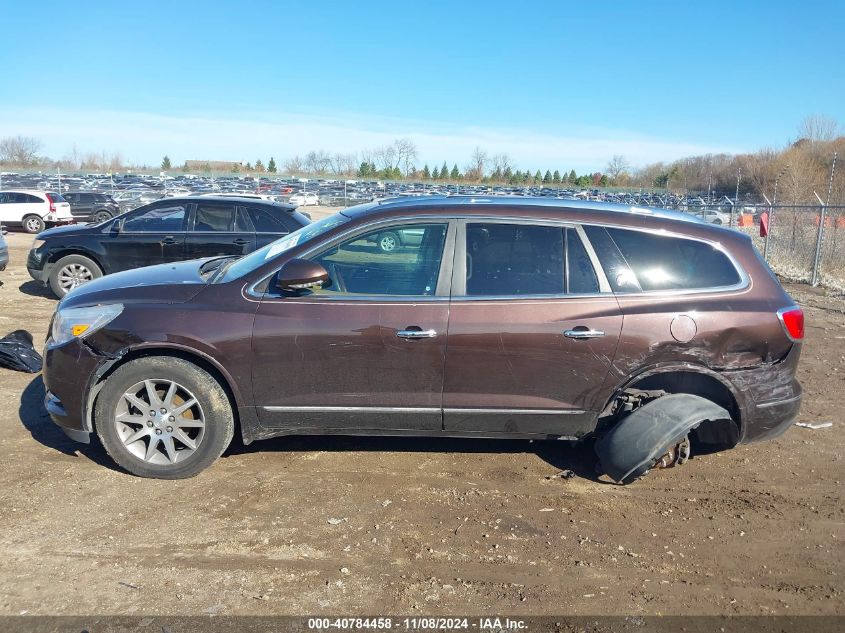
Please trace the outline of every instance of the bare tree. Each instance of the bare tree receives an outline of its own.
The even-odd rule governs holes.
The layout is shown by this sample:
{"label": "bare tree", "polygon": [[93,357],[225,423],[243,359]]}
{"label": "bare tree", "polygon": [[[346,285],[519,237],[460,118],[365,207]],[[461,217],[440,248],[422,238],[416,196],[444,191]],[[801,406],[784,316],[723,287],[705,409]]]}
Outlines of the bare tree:
{"label": "bare tree", "polygon": [[306,156],[304,165],[307,171],[319,175],[323,175],[327,173],[331,164],[331,159],[328,153],[323,150],[309,152]]}
{"label": "bare tree", "polygon": [[373,161],[380,169],[385,170],[391,169],[399,164],[396,158],[396,148],[393,143],[376,149],[372,151]]}
{"label": "bare tree", "polygon": [[37,153],[41,149],[42,145],[38,139],[31,137],[18,136],[16,137],[7,137],[0,140],[0,162],[24,166],[36,164],[38,159]]}
{"label": "bare tree", "polygon": [[408,175],[411,167],[418,156],[416,144],[409,138],[396,139],[393,144],[395,151],[395,158],[396,162],[394,166],[397,167],[402,166],[405,174]]}
{"label": "bare tree", "polygon": [[337,176],[347,175],[345,176],[354,175],[358,168],[357,157],[357,153],[335,153],[331,158],[331,169],[333,174]]}
{"label": "bare tree", "polygon": [[490,161],[492,163],[493,171],[503,173],[509,169],[513,170],[514,166],[509,156],[505,153],[493,155]]}
{"label": "bare tree", "polygon": [[630,165],[623,155],[614,155],[607,165],[606,169],[606,173],[612,182],[614,183],[618,182],[623,175],[627,175]]}
{"label": "bare tree", "polygon": [[487,152],[477,146],[473,152],[469,163],[465,170],[465,178],[468,180],[481,180],[485,174],[485,169],[488,159]]}
{"label": "bare tree", "polygon": [[299,155],[297,155],[287,160],[284,164],[284,169],[286,173],[293,174],[299,174],[303,172],[303,162]]}
{"label": "bare tree", "polygon": [[830,117],[823,115],[816,114],[805,117],[798,128],[799,139],[807,139],[812,143],[832,141],[836,136],[838,125],[837,121]]}

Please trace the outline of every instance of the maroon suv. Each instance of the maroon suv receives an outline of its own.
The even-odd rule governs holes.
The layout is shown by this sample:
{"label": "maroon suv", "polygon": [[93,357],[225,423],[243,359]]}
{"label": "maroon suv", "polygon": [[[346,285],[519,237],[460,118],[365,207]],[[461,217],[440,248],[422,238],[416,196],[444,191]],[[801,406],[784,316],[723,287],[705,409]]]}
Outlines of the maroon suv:
{"label": "maroon suv", "polygon": [[[593,436],[602,469],[616,481],[628,482],[652,468],[683,462],[689,456],[690,442],[728,446],[776,437],[787,429],[798,412],[802,391],[795,377],[803,335],[803,313],[776,280],[745,235],[672,212],[574,201],[495,198],[418,198],[357,206],[309,225],[247,256],[210,258],[138,269],[99,278],[71,292],[59,303],[46,346],[46,409],[71,438],[86,442],[94,430],[115,462],[136,475],[165,478],[188,477],[210,465],[227,447],[236,429],[246,442],[285,434],[387,434],[582,440]],[[387,252],[378,245],[385,234],[404,236]]]}

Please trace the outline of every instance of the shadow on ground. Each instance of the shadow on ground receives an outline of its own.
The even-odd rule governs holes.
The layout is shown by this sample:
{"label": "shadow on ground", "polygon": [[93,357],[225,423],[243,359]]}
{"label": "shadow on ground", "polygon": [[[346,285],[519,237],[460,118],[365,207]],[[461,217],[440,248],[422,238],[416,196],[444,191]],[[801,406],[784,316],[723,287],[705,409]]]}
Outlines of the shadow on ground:
{"label": "shadow on ground", "polygon": [[30,280],[20,285],[19,288],[20,292],[26,295],[44,298],[55,299],[54,296],[47,286],[34,280]]}
{"label": "shadow on ground", "polygon": [[328,436],[287,436],[257,441],[246,446],[237,437],[224,454],[224,459],[243,454],[279,451],[292,452],[388,452],[437,453],[500,454],[504,453],[521,454],[533,453],[559,471],[571,470],[578,477],[600,483],[610,483],[600,479],[596,469],[597,460],[591,439],[578,444],[561,441],[540,441],[431,437]]}
{"label": "shadow on ground", "polygon": [[56,424],[50,418],[44,407],[44,399],[46,391],[41,375],[37,375],[27,386],[22,393],[19,409],[19,417],[23,425],[35,440],[47,447],[58,451],[64,454],[74,456],[81,454],[95,462],[113,469],[118,470],[116,466],[108,457],[95,435],[92,435],[92,443],[87,445],[76,442],[68,438]]}

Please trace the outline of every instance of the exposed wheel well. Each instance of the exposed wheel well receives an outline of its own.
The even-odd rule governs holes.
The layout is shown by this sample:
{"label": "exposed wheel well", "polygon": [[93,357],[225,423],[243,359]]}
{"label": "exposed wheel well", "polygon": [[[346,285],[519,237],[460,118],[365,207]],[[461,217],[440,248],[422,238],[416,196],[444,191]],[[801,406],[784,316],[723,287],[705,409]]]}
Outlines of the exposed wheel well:
{"label": "exposed wheel well", "polygon": [[206,371],[216,379],[226,394],[232,409],[236,435],[241,432],[241,428],[237,403],[231,386],[226,378],[218,368],[201,356],[187,351],[168,348],[154,348],[131,351],[122,357],[112,365],[98,379],[96,384],[92,389],[95,396],[90,400],[88,410],[91,417],[91,426],[93,431],[96,422],[94,412],[99,392],[106,379],[120,367],[133,360],[149,357],[167,357],[178,358],[194,364]]}
{"label": "exposed wheel well", "polygon": [[704,423],[694,431],[694,439],[703,444],[732,447],[738,443],[742,425],[741,410],[737,401],[730,389],[719,380],[706,374],[694,371],[671,371],[652,374],[636,380],[625,388],[648,391],[664,391],[668,393],[681,393],[699,396],[711,401],[727,410],[731,415],[732,421],[717,421]]}

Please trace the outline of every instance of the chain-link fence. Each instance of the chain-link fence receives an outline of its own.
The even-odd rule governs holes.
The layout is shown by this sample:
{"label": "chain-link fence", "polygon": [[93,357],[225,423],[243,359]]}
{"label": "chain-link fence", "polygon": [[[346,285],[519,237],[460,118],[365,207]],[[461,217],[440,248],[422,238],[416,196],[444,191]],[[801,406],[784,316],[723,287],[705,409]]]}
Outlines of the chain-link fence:
{"label": "chain-link fence", "polygon": [[[706,207],[679,207],[683,211],[695,215],[709,222],[734,228],[751,236],[756,247],[776,273],[789,280],[818,284],[840,291],[845,291],[845,206],[770,205],[747,205],[735,212],[730,206]],[[666,208],[679,208],[676,204]]]}

